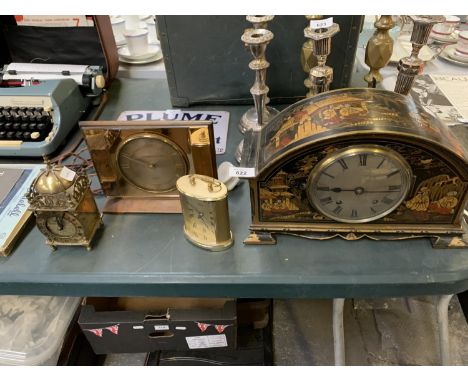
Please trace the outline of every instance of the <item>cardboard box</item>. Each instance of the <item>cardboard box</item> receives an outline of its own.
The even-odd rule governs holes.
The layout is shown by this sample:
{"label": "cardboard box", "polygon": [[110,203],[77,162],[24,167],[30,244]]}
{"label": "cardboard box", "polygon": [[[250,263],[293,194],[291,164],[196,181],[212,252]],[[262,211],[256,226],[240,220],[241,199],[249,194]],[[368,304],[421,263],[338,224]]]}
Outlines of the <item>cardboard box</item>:
{"label": "cardboard box", "polygon": [[220,348],[225,349],[236,349],[237,328],[236,301],[228,299],[144,298],[95,298],[89,298],[82,307],[78,322],[82,330],[96,354],[153,352],[159,350],[188,350]]}

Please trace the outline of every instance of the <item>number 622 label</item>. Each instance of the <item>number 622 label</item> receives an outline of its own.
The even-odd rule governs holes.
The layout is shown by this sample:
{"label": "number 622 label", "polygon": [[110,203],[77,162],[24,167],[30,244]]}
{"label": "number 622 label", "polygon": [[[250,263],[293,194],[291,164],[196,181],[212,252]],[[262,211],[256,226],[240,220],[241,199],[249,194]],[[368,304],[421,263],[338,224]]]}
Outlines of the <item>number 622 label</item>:
{"label": "number 622 label", "polygon": [[255,177],[255,168],[235,167],[230,167],[229,170],[229,176],[234,177],[252,178]]}

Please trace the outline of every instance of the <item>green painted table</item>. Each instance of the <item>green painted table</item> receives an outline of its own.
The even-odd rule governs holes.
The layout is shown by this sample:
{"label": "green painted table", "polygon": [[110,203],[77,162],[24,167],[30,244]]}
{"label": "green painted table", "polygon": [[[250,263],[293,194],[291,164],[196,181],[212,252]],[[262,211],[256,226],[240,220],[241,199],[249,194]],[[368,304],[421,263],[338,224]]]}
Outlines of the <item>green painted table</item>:
{"label": "green painted table", "polygon": [[[248,184],[244,181],[229,194],[231,226],[236,242],[229,250],[213,253],[194,247],[184,239],[182,215],[104,215],[105,228],[98,236],[91,251],[76,247],[61,247],[53,253],[44,242],[44,238],[36,228],[29,232],[9,258],[0,258],[0,294],[87,296],[161,296],[190,297],[283,298],[333,298],[333,328],[335,359],[336,365],[345,364],[343,317],[344,298],[353,297],[374,297],[428,295],[442,295],[438,305],[439,333],[442,364],[450,364],[448,334],[448,304],[452,295],[468,289],[468,249],[434,250],[428,239],[391,242],[364,240],[352,242],[336,239],[321,242],[280,235],[276,246],[244,246],[242,242],[247,235],[250,222],[250,205]],[[166,80],[139,80],[121,79],[114,82],[110,90],[111,98],[100,119],[113,120],[124,110],[163,110],[171,108]],[[193,108],[200,110],[228,110],[230,114],[227,154],[216,156],[219,163],[226,160],[234,162],[233,153],[242,137],[236,125],[247,106],[209,106]],[[468,131],[464,126],[454,129],[461,142],[468,146]],[[101,197],[97,201],[101,207],[105,199]]]}
{"label": "green painted table", "polygon": [[[53,253],[44,243],[44,238],[36,228],[29,232],[10,257],[0,259],[0,294],[91,296],[186,296],[289,298],[334,298],[454,294],[468,289],[468,249],[434,250],[427,239],[396,242],[376,242],[369,240],[350,242],[339,239],[319,242],[279,235],[277,246],[244,246],[243,239],[247,236],[250,219],[249,185],[244,180],[229,196],[231,224],[236,244],[227,251],[213,253],[191,246],[183,236],[181,215],[104,215],[105,228],[98,237],[91,252],[75,247],[61,247]],[[171,108],[166,80],[139,80],[121,79],[114,82],[110,90],[111,97],[100,119],[114,119],[124,110],[160,110]],[[226,160],[233,162],[234,149],[242,137],[236,125],[247,106],[208,106],[193,109],[226,110],[231,112],[227,154],[218,156],[218,162]],[[460,129],[461,138],[468,145],[468,136]],[[97,201],[102,206],[103,197]]]}

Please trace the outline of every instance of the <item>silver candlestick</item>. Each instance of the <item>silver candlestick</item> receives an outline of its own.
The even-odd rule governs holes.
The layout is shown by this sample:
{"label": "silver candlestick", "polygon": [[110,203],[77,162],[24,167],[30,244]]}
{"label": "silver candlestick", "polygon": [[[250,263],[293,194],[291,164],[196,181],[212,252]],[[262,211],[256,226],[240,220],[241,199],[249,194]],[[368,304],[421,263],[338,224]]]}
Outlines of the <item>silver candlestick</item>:
{"label": "silver candlestick", "polygon": [[[249,64],[249,68],[255,71],[255,81],[250,90],[254,101],[254,108],[249,109],[242,117],[239,126],[240,131],[243,133],[249,129],[256,130],[260,130],[272,117],[278,113],[278,110],[266,106],[267,96],[269,89],[266,83],[266,70],[270,65],[265,57],[265,53],[267,46],[274,36],[271,31],[264,29],[246,29],[241,39],[248,47],[254,58]],[[235,153],[235,158],[239,163],[242,153],[243,141],[241,141]]]}
{"label": "silver candlestick", "polygon": [[[264,99],[264,103],[260,118],[263,123],[259,123],[259,114],[257,107],[251,108],[244,113],[239,124],[239,128],[242,133],[249,129],[255,128],[259,125],[265,124],[274,116],[279,113],[277,110],[269,106],[265,106],[269,103],[268,92],[268,87],[266,87],[266,69],[269,65],[265,58],[265,52],[267,44],[274,38],[273,33],[267,30],[267,23],[272,20],[275,16],[246,16],[246,19],[253,24],[254,29],[246,29],[241,39],[250,50],[254,57],[254,60],[248,65],[251,69],[256,71],[256,78],[255,83],[258,82],[260,75],[264,86],[267,90]],[[262,38],[251,38],[255,34],[250,32],[253,30],[266,31],[271,33],[271,38],[266,41],[258,43]],[[263,69],[256,69],[254,62],[259,60],[261,60],[268,65]],[[257,51],[263,51],[263,57],[256,57],[253,49]],[[264,47],[260,49],[253,47],[263,43]],[[250,92],[254,97],[254,103],[255,101],[255,97],[252,92],[253,87]],[[261,31],[259,35],[263,34]]]}
{"label": "silver candlestick", "polygon": [[446,17],[440,16],[410,16],[410,17],[414,24],[412,34],[410,40],[412,44],[412,51],[410,56],[403,58],[399,61],[398,68],[399,73],[395,87],[395,92],[406,95],[408,94],[413,84],[416,75],[421,74],[424,64],[424,63],[418,56],[420,50],[427,42],[430,33],[434,24],[444,22]]}
{"label": "silver candlestick", "polygon": [[309,26],[304,29],[304,37],[311,39],[313,47],[313,53],[317,60],[317,65],[310,70],[309,77],[304,83],[309,90],[306,96],[307,98],[323,92],[328,91],[333,80],[333,69],[325,65],[328,56],[331,52],[331,40],[333,36],[339,32],[339,24],[333,23],[329,28],[320,28],[314,29]]}

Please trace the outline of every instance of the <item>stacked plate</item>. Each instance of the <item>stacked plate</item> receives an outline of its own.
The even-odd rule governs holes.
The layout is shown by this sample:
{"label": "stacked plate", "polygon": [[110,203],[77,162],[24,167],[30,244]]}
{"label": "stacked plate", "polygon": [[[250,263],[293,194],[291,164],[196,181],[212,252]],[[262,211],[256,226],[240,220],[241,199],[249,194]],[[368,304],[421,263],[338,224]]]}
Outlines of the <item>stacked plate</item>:
{"label": "stacked plate", "polygon": [[458,52],[455,45],[450,45],[445,48],[440,55],[440,57],[447,61],[457,65],[464,66],[468,67],[468,55],[465,55]]}
{"label": "stacked plate", "polygon": [[154,62],[162,59],[163,55],[159,44],[149,44],[148,47],[147,52],[137,55],[132,55],[129,51],[128,46],[123,46],[118,49],[119,59],[122,62],[132,64],[144,64]]}
{"label": "stacked plate", "polygon": [[446,35],[439,33],[435,33],[433,32],[429,35],[430,39],[431,39],[437,42],[447,44],[454,44],[457,42],[458,36],[458,31],[456,31],[451,34],[447,35]]}

